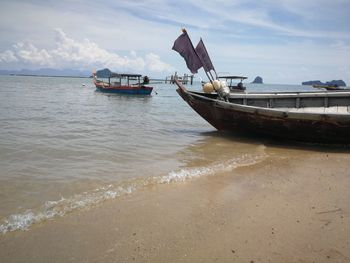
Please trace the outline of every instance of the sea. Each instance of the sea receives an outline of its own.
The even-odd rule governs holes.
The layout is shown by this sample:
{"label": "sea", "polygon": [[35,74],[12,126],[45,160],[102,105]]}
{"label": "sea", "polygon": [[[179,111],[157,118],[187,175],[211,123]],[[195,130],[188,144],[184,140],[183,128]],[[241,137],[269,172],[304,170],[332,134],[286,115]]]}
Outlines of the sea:
{"label": "sea", "polygon": [[[28,231],[33,225],[83,209],[93,209],[104,202],[134,193],[148,187],[163,184],[182,183],[203,176],[210,176],[223,171],[234,171],[235,168],[260,162],[267,156],[265,142],[255,139],[249,140],[217,131],[190,108],[177,93],[175,85],[157,82],[153,84],[154,89],[151,96],[114,95],[97,92],[90,78],[39,77],[31,76],[0,76],[0,235],[15,231]],[[312,90],[308,86],[282,85],[246,84],[248,91],[289,91]],[[200,83],[187,86],[193,90],[201,90]]]}

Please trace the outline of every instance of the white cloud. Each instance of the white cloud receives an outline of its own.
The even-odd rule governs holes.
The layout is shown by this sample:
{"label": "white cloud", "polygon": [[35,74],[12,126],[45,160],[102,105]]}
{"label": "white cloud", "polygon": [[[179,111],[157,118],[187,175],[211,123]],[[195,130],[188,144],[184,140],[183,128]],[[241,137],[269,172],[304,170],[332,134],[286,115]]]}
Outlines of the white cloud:
{"label": "white cloud", "polygon": [[158,72],[163,71],[169,71],[167,72],[173,71],[173,68],[169,65],[161,61],[159,56],[153,53],[151,53],[146,55],[146,62],[149,66],[149,69],[152,71]]}
{"label": "white cloud", "polygon": [[0,54],[0,62],[13,62],[29,64],[42,67],[67,68],[89,69],[97,67],[108,67],[114,70],[138,70],[136,71],[149,70],[155,72],[165,72],[172,71],[172,66],[162,61],[160,57],[152,52],[144,56],[146,57],[137,56],[136,51],[131,51],[130,56],[121,56],[115,53],[112,53],[100,47],[95,43],[87,39],[80,42],[68,37],[62,29],[55,29],[56,35],[55,37],[56,47],[50,50],[46,49],[40,49],[34,45],[28,42],[21,42],[14,45],[12,50],[7,50]]}
{"label": "white cloud", "polygon": [[17,62],[18,60],[14,53],[15,52],[13,52],[9,50],[6,51],[2,53],[0,53],[0,62],[4,62],[6,63],[13,62]]}
{"label": "white cloud", "polygon": [[350,51],[350,45],[348,45],[343,41],[340,40],[336,41],[333,45],[332,43],[330,47],[333,48],[339,49],[341,50]]}
{"label": "white cloud", "polygon": [[37,65],[44,66],[52,66],[53,64],[52,57],[47,50],[43,49],[40,50],[36,47],[30,43],[23,43],[22,42],[15,44],[14,47],[15,52],[13,53],[19,62],[30,63]]}

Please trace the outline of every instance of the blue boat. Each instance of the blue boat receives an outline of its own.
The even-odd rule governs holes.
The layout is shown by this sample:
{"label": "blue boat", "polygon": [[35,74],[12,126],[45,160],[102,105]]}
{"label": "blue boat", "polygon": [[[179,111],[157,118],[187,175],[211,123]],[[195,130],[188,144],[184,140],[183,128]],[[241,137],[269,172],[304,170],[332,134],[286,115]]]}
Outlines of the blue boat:
{"label": "blue boat", "polygon": [[150,95],[154,87],[146,86],[149,82],[149,78],[146,76],[142,77],[142,75],[138,74],[127,74],[111,73],[108,78],[108,82],[98,79],[96,74],[94,71],[93,76],[93,81],[95,86],[98,91],[108,93],[114,93],[134,95]]}

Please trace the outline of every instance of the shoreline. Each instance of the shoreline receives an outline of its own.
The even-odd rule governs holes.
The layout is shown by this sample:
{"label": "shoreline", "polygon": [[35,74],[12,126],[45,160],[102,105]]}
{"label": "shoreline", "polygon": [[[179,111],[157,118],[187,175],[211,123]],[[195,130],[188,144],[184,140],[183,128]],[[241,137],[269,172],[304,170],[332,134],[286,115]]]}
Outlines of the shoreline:
{"label": "shoreline", "polygon": [[276,157],[280,153],[278,148],[273,155],[256,164],[237,168],[229,172],[225,171],[211,176],[206,176],[180,183],[155,185],[151,185],[130,195],[107,201],[90,209],[71,212],[64,216],[33,225],[29,231],[15,231],[0,236],[0,256],[6,262],[155,262],[350,262],[350,195],[349,191],[350,181],[347,164],[350,158],[346,153],[334,153],[288,150],[288,156]]}

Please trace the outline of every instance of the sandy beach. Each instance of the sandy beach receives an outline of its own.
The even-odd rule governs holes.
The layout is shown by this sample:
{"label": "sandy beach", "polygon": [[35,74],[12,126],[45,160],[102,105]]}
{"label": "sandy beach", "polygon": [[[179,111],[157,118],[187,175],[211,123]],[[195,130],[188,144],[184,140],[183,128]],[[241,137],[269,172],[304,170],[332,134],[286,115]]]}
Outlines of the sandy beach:
{"label": "sandy beach", "polygon": [[105,202],[97,206],[84,210],[72,212],[63,217],[53,219],[34,225],[27,231],[10,232],[0,236],[0,253],[2,262],[251,262],[350,262],[350,184],[349,157],[347,153],[296,149],[287,150],[278,148],[268,149],[268,157],[262,162],[213,175],[194,179],[185,182],[150,186],[127,196]]}

